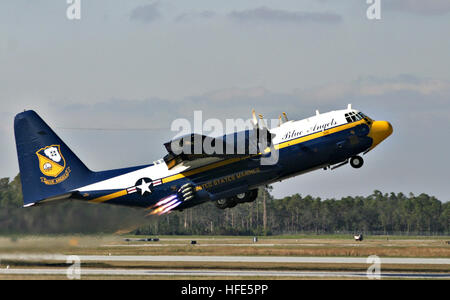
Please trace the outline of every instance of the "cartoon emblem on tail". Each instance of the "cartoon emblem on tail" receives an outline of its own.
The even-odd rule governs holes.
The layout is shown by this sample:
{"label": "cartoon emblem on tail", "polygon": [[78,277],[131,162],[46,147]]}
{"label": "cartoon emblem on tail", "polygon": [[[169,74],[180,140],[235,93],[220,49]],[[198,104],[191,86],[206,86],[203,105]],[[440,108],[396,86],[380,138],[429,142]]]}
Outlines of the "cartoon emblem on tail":
{"label": "cartoon emblem on tail", "polygon": [[[39,160],[39,166],[42,174],[48,177],[52,177],[55,179],[50,179],[43,177],[40,178],[42,182],[48,185],[52,185],[57,184],[63,181],[68,178],[70,171],[70,167],[66,167],[66,163],[64,158],[61,152],[60,145],[52,145],[39,149],[36,153]],[[65,170],[64,174],[58,178],[58,176]]]}

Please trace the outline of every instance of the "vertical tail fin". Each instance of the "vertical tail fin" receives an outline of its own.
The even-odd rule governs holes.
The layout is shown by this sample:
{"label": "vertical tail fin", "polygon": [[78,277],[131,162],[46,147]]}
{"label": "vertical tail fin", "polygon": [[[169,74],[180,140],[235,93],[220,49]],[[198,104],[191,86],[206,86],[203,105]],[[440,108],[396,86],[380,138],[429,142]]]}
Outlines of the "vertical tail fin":
{"label": "vertical tail fin", "polygon": [[14,121],[14,129],[24,201],[24,206],[30,206],[38,202],[45,200],[62,197],[70,197],[71,191],[89,182],[94,175],[68,147],[38,115],[35,111],[30,110],[17,114]]}

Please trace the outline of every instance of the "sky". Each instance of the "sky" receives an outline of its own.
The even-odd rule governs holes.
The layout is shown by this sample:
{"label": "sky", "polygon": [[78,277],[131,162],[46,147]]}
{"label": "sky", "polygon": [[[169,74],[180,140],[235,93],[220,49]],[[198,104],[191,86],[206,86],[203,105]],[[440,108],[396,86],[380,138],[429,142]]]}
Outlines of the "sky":
{"label": "sky", "polygon": [[69,6],[66,1],[0,1],[0,177],[13,177],[19,172],[12,126],[14,115],[25,109],[34,109],[92,170],[102,170],[150,163],[165,155],[164,144],[177,134],[170,130],[173,119],[181,118],[191,120],[195,111],[202,110],[204,119],[250,118],[253,107],[267,119],[277,118],[284,110],[292,120],[310,117],[318,108],[321,112],[346,108],[348,103],[374,119],[390,121],[395,129],[393,135],[365,156],[365,165],[359,170],[345,167],[330,171],[317,171],[274,184],[273,195],[281,197],[297,193],[327,198],[372,194],[373,190],[433,195],[442,201],[449,201],[450,68],[450,2],[446,0],[381,0],[381,20],[369,20],[366,13],[369,6],[365,0],[334,1],[330,0],[285,0],[273,1],[251,0],[171,0],[163,1],[127,0],[81,0],[80,20],[69,20],[66,13]]}

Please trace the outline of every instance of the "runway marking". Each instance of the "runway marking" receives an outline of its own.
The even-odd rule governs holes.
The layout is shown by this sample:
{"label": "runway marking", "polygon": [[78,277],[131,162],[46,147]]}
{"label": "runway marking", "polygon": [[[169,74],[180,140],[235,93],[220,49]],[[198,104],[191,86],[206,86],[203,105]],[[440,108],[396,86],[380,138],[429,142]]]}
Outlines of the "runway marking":
{"label": "runway marking", "polygon": [[[239,262],[246,263],[250,262],[259,263],[324,263],[347,264],[367,264],[366,257],[310,257],[276,256],[163,256],[117,255],[106,256],[96,255],[78,255],[81,262],[94,261],[145,262]],[[380,257],[382,264],[405,264],[438,265],[450,265],[450,259],[446,258],[404,258]],[[53,261],[65,261],[68,256],[59,254],[0,254],[0,260],[9,260],[38,261],[48,260]]]}
{"label": "runway marking", "polygon": [[[253,271],[231,270],[178,270],[136,269],[132,270],[126,269],[91,269],[81,268],[81,276],[132,276],[187,276],[210,277],[332,277],[367,278],[367,274],[363,272],[333,272],[323,271],[319,272],[295,271],[271,271],[261,270]],[[67,269],[0,269],[0,274],[7,275],[67,275]],[[450,279],[450,274],[436,273],[381,273],[381,278],[423,278],[446,279]]]}

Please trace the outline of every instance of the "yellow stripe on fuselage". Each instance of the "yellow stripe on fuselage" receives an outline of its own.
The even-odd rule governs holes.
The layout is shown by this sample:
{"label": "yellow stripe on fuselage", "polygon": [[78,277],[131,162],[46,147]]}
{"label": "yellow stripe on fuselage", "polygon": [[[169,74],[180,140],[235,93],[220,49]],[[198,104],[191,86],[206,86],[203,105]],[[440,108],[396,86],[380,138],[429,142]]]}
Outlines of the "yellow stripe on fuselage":
{"label": "yellow stripe on fuselage", "polygon": [[103,196],[99,197],[89,201],[90,202],[95,203],[99,203],[103,202],[116,198],[126,195],[127,195],[127,190],[125,189],[126,190],[121,190],[117,192]]}

